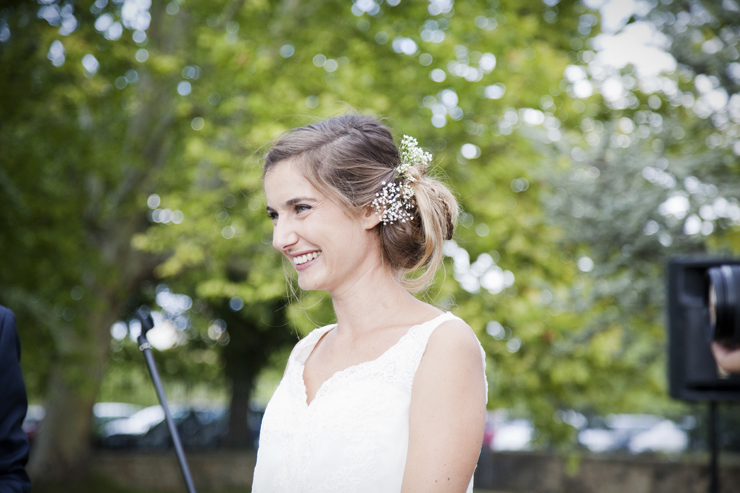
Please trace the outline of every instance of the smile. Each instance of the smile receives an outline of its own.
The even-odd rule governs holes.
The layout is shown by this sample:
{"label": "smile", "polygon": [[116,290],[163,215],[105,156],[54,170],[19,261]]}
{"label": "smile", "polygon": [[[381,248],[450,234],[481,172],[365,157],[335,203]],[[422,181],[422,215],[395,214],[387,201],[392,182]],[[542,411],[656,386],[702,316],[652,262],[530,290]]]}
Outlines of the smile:
{"label": "smile", "polygon": [[293,258],[293,263],[296,265],[301,265],[307,262],[316,258],[321,255],[321,251],[316,251],[303,255],[297,256]]}

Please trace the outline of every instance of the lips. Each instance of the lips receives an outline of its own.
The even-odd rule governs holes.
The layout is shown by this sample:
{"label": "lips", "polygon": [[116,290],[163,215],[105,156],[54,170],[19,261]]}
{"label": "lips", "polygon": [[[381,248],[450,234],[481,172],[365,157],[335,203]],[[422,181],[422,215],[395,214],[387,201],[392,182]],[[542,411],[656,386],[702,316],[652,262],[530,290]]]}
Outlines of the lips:
{"label": "lips", "polygon": [[304,264],[316,258],[321,255],[321,251],[315,251],[306,254],[300,255],[293,257],[293,262],[296,266]]}

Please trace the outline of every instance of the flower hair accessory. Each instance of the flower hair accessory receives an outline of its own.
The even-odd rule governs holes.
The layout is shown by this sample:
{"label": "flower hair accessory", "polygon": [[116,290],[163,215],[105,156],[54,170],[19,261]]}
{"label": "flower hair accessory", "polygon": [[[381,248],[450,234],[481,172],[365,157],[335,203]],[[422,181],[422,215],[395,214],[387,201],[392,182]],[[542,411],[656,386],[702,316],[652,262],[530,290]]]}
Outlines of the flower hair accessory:
{"label": "flower hair accessory", "polygon": [[400,153],[401,163],[395,170],[396,174],[393,181],[387,183],[382,181],[383,188],[377,193],[372,205],[384,225],[393,224],[397,221],[404,223],[413,219],[413,214],[409,212],[414,206],[412,200],[414,193],[411,183],[417,180],[411,175],[410,170],[413,166],[419,164],[427,166],[431,163],[432,155],[419,148],[415,138],[404,135],[399,149]]}

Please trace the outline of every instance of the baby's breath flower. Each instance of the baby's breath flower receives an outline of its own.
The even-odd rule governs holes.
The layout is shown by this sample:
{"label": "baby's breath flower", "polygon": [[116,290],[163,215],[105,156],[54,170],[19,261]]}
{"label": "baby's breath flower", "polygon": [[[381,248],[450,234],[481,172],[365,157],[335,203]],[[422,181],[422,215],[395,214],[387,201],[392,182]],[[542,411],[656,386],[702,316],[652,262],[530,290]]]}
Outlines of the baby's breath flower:
{"label": "baby's breath flower", "polygon": [[382,182],[383,188],[378,192],[372,204],[384,225],[393,224],[397,221],[404,223],[413,219],[413,214],[409,212],[414,206],[412,200],[414,193],[411,183],[416,181],[409,171],[414,166],[418,164],[427,166],[431,163],[432,155],[419,148],[415,138],[404,135],[399,149],[401,163],[396,169],[396,175],[393,182]]}

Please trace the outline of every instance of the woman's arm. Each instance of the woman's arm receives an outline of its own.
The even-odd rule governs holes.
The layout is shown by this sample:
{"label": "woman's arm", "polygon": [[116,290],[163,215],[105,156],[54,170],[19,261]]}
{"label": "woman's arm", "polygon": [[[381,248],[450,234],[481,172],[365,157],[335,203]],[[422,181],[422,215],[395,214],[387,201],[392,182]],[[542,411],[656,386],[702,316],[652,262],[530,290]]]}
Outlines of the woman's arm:
{"label": "woman's arm", "polygon": [[410,408],[410,426],[409,445],[402,489],[403,493],[465,492],[476,466],[482,443],[485,423],[486,397],[483,364],[478,342],[471,328],[459,319],[442,323],[432,334],[414,380]]}

